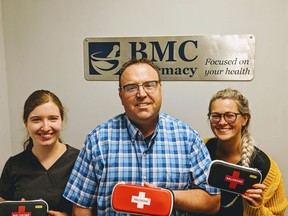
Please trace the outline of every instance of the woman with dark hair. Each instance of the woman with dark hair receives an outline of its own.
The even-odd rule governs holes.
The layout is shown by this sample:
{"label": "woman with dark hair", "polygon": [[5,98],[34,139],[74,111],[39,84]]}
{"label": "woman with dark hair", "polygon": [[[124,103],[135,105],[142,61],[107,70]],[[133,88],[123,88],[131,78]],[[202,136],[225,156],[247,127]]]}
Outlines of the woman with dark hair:
{"label": "woman with dark hair", "polygon": [[71,215],[72,204],[62,197],[65,186],[79,152],[79,150],[61,142],[60,137],[65,116],[65,110],[61,102],[57,96],[51,92],[46,90],[37,90],[30,95],[24,104],[23,121],[28,133],[28,137],[24,144],[24,151],[14,156],[10,157],[6,163],[1,175],[0,184],[0,201],[11,200],[26,200],[43,199],[48,203],[50,211],[47,213],[52,216]]}
{"label": "woman with dark hair", "polygon": [[225,216],[248,215],[248,216],[257,215],[261,216],[284,215],[288,204],[287,200],[285,196],[284,187],[281,173],[275,161],[269,156],[258,148],[249,132],[249,125],[251,117],[248,100],[239,91],[228,88],[220,91],[213,95],[210,101],[208,117],[210,121],[210,127],[216,138],[205,140],[208,149],[212,160],[221,160],[242,166],[256,168],[262,172],[262,183],[256,184],[250,189],[243,194],[239,195],[223,191],[221,191],[221,209],[217,215]]}

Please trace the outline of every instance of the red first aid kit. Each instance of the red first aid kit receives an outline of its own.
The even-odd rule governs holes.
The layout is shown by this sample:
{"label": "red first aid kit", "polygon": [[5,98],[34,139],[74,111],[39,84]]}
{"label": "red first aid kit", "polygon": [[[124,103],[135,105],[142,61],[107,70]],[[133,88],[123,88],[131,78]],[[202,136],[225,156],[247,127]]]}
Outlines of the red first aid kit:
{"label": "red first aid kit", "polygon": [[124,183],[125,182],[120,182],[114,186],[112,194],[111,203],[112,207],[115,211],[139,215],[169,216],[173,210],[173,206],[174,198],[173,194],[170,190],[159,188],[152,188],[144,186],[137,185]]}
{"label": "red first aid kit", "polygon": [[260,171],[256,169],[242,166],[230,163],[220,160],[214,160],[210,165],[208,174],[207,179],[208,184],[214,187],[216,187],[229,192],[239,194],[243,194],[248,189],[253,189],[252,184],[260,183],[262,179],[262,175]]}
{"label": "red first aid kit", "polygon": [[6,201],[0,202],[0,215],[3,216],[47,216],[48,208],[48,203],[43,200],[27,200],[25,201]]}

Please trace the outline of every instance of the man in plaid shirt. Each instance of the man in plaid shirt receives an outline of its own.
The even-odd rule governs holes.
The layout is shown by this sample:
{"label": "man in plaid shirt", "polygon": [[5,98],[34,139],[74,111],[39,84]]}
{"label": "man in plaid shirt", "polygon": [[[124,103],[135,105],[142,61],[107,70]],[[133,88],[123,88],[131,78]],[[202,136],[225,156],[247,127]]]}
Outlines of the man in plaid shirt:
{"label": "man in plaid shirt", "polygon": [[80,153],[74,167],[64,193],[64,197],[74,203],[73,213],[77,216],[93,215],[93,207],[97,215],[120,215],[124,213],[115,212],[111,206],[111,195],[113,188],[117,183],[122,181],[133,184],[149,183],[157,187],[170,189],[174,195],[174,207],[172,215],[187,215],[195,213],[208,214],[216,213],[220,206],[220,191],[206,184],[206,178],[211,160],[205,145],[196,131],[183,122],[160,111],[162,100],[162,86],[158,66],[146,59],[132,60],[123,65],[120,71],[119,82],[119,96],[124,107],[125,112],[97,126],[86,138],[85,144]]}

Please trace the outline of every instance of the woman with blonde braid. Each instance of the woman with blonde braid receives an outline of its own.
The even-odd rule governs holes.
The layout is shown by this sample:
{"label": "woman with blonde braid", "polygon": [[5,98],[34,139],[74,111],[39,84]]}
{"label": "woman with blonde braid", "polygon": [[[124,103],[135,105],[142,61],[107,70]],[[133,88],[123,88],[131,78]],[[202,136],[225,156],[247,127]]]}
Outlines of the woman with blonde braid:
{"label": "woman with blonde braid", "polygon": [[262,183],[253,185],[252,189],[247,190],[244,194],[238,195],[229,192],[221,191],[221,208],[217,215],[234,215],[246,215],[250,216],[254,215],[259,216],[284,215],[288,204],[284,189],[281,172],[273,159],[255,146],[255,143],[248,130],[249,123],[251,118],[248,101],[239,91],[228,88],[219,91],[210,99],[208,117],[209,117],[211,129],[216,137],[205,140],[206,144],[211,156],[212,160],[216,159],[248,167],[256,168],[262,172]]}

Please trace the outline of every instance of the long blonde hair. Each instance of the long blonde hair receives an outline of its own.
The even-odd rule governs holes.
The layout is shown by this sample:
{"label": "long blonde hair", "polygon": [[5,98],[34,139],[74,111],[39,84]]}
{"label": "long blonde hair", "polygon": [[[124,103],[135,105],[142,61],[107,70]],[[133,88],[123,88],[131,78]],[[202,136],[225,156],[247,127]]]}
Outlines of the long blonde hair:
{"label": "long blonde hair", "polygon": [[211,106],[214,101],[218,99],[227,99],[234,100],[238,107],[240,113],[242,113],[248,115],[248,119],[246,125],[242,127],[241,136],[241,141],[240,145],[241,151],[241,164],[244,166],[249,167],[253,157],[255,149],[254,146],[255,146],[255,142],[251,135],[250,134],[249,129],[249,125],[251,117],[251,113],[250,112],[248,99],[241,94],[238,90],[235,90],[230,88],[226,88],[226,89],[218,91],[217,93],[213,95],[210,101],[209,106],[209,114],[211,111]]}

